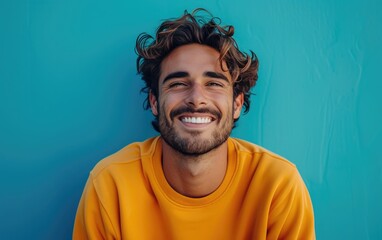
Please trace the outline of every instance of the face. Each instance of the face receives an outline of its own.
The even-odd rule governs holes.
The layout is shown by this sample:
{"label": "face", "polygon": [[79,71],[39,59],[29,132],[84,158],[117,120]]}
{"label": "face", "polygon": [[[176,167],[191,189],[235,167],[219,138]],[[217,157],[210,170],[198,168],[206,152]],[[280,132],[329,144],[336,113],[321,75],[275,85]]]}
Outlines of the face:
{"label": "face", "polygon": [[[223,70],[219,61],[219,53],[214,49],[208,46],[197,44],[190,44],[176,48],[162,61],[159,82],[158,100],[153,94],[150,94],[150,102],[152,111],[154,115],[158,116],[160,133],[165,142],[175,150],[186,155],[200,155],[208,152],[218,147],[226,141],[230,134],[233,126],[234,120],[238,118],[243,104],[243,95],[239,94],[234,100],[233,93],[233,82],[231,76],[228,71]],[[223,61],[223,68],[227,69],[225,64]]]}

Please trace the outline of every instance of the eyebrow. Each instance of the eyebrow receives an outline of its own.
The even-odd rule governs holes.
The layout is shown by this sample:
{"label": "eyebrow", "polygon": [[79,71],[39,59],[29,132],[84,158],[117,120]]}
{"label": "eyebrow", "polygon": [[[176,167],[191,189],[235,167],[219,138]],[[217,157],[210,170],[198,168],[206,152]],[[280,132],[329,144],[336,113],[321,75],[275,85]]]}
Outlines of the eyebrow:
{"label": "eyebrow", "polygon": [[[169,80],[175,78],[183,78],[188,77],[191,75],[187,72],[183,71],[177,71],[179,72],[174,72],[169,74],[164,78],[163,83],[164,83]],[[213,78],[221,79],[225,81],[229,82],[228,78],[223,74],[221,73],[209,71],[204,73],[203,74],[203,75],[208,77]]]}
{"label": "eyebrow", "polygon": [[177,71],[179,72],[174,72],[169,74],[164,78],[163,83],[164,83],[169,80],[173,78],[182,78],[191,76],[189,74],[189,73],[181,71]]}
{"label": "eyebrow", "polygon": [[203,75],[208,77],[220,79],[227,81],[229,84],[229,81],[227,77],[223,74],[218,72],[205,72]]}

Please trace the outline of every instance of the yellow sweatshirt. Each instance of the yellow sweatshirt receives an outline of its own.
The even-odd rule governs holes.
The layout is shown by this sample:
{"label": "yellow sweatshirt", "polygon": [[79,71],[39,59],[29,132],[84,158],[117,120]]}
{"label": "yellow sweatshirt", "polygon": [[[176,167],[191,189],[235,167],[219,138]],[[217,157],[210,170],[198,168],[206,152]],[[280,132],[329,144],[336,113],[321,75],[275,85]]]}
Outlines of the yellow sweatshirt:
{"label": "yellow sweatshirt", "polygon": [[228,138],[228,166],[225,178],[217,190],[208,196],[200,198],[190,198],[182,195],[173,190],[166,180],[161,167],[161,157],[162,145],[160,136],[141,143],[133,143],[118,152],[99,162],[91,172],[78,207],[73,234],[73,240],[98,239],[155,240],[165,239],[190,240],[283,239],[315,239],[313,211],[311,201],[307,190],[295,166],[286,160],[260,147],[242,140]]}

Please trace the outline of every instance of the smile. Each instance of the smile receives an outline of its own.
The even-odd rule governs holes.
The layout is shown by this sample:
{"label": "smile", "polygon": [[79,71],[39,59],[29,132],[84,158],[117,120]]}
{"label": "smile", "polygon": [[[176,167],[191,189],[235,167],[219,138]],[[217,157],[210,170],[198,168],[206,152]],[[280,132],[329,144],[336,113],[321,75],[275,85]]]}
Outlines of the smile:
{"label": "smile", "polygon": [[209,117],[182,117],[181,120],[181,121],[185,123],[202,124],[209,123],[213,120]]}

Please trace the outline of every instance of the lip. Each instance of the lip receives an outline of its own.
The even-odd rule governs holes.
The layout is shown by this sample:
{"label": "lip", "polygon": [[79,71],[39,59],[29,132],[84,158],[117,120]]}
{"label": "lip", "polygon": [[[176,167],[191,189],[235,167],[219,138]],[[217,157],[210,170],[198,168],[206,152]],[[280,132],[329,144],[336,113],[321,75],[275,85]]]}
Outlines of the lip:
{"label": "lip", "polygon": [[[196,128],[198,129],[206,127],[216,121],[216,117],[210,114],[200,113],[186,113],[179,115],[177,118],[183,126],[187,126],[185,127],[190,128],[194,129]],[[210,118],[211,121],[210,122],[202,123],[198,123],[186,122],[182,121],[183,118]]]}
{"label": "lip", "polygon": [[212,122],[216,120],[216,117],[211,114],[201,113],[185,113],[180,115],[177,117],[180,121],[183,118],[189,117],[193,118],[191,117],[200,118],[210,118]]}

